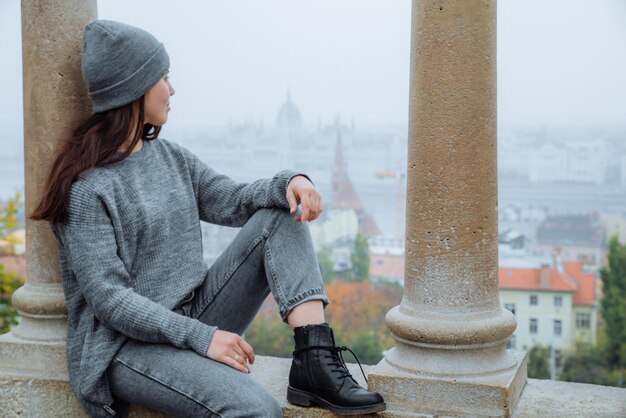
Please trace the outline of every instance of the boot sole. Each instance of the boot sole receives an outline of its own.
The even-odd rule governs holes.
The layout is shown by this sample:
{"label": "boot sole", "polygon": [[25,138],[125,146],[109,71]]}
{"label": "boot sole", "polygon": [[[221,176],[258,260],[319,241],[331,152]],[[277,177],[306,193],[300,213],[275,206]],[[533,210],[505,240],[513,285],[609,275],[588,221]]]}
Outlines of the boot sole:
{"label": "boot sole", "polygon": [[288,402],[295,405],[307,407],[307,406],[316,405],[323,407],[339,415],[352,415],[372,413],[384,411],[386,409],[386,405],[384,402],[365,406],[349,407],[344,407],[335,405],[325,400],[314,394],[288,386],[287,397]]}

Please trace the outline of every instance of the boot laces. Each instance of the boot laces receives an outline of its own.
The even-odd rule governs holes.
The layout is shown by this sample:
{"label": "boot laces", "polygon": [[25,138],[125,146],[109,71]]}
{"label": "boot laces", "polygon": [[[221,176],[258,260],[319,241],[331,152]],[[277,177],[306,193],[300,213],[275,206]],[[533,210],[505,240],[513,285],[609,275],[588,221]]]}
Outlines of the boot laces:
{"label": "boot laces", "polygon": [[343,358],[342,352],[349,351],[353,356],[357,362],[364,378],[367,384],[368,381],[360,362],[354,352],[346,346],[309,346],[293,351],[294,355],[304,352],[316,349],[320,349],[330,351],[329,355],[323,356],[332,360],[334,360],[326,364],[338,367],[331,370],[342,373],[337,377],[342,379],[348,377],[357,383],[351,375]]}

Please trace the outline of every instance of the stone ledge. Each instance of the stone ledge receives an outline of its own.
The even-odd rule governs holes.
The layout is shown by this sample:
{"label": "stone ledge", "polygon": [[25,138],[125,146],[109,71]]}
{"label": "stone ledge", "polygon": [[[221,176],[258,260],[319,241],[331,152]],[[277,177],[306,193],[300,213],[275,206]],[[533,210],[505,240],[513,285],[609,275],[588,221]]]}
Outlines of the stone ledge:
{"label": "stone ledge", "polygon": [[[289,369],[291,364],[291,359],[265,356],[256,356],[255,364],[251,366],[251,372],[274,396],[282,406],[284,415],[287,418],[305,417],[324,418],[335,417],[336,415],[324,409],[313,407],[304,408],[295,406],[288,403],[286,399]],[[130,411],[129,417],[136,418],[165,418],[169,416],[151,411],[145,408],[133,405]],[[352,374],[359,383],[365,386],[365,382],[357,364],[348,364],[349,369]],[[367,375],[372,366],[362,366]],[[371,414],[367,417],[384,416],[379,414],[375,415]]]}
{"label": "stone ledge", "polygon": [[[535,418],[539,417],[562,418],[583,417],[606,418],[626,417],[626,389],[594,385],[535,379],[529,378],[512,418]],[[273,357],[257,356],[257,361],[252,367],[252,372],[279,401],[282,405],[285,417],[289,418],[302,417],[333,417],[337,415],[319,408],[302,408],[291,405],[286,400],[286,393],[288,374],[291,360]],[[165,418],[166,415],[158,414],[139,407],[132,407],[132,418]],[[348,364],[350,370],[359,383],[364,384],[363,378],[357,364]],[[401,415],[384,412],[366,417],[397,417]],[[372,366],[363,366],[367,375]],[[420,417],[429,417],[429,415],[416,415]]]}
{"label": "stone ledge", "polygon": [[[545,380],[529,379],[512,418],[530,418],[541,417],[560,418],[583,417],[617,418],[626,416],[626,389],[594,385]],[[45,417],[85,417],[71,392],[69,383],[65,380],[35,378],[34,376],[18,376],[7,370],[0,370],[0,417],[40,417],[45,410]],[[290,359],[259,356],[251,371],[279,401],[283,407],[285,417],[331,417],[335,415],[318,408],[301,408],[288,404],[286,400],[286,391]],[[134,418],[164,418],[167,416],[139,406],[132,406],[130,416]],[[349,364],[350,370],[360,383],[364,383],[358,365]],[[387,412],[376,415],[382,417],[394,417],[401,416]],[[366,374],[371,366],[364,366]],[[428,415],[416,415],[424,418]]]}
{"label": "stone ledge", "polygon": [[626,389],[621,388],[587,384],[535,379],[529,379],[512,418],[544,417],[561,418],[581,417],[610,418],[626,417]]}

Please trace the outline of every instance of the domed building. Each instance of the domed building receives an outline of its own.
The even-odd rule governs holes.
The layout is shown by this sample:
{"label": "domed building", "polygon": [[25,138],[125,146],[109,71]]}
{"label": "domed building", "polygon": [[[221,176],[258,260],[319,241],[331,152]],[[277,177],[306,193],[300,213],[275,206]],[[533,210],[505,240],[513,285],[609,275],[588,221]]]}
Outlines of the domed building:
{"label": "domed building", "polygon": [[276,126],[279,132],[283,133],[291,140],[295,139],[302,130],[302,117],[299,109],[296,104],[292,100],[290,91],[288,91],[286,101],[280,108],[276,120]]}

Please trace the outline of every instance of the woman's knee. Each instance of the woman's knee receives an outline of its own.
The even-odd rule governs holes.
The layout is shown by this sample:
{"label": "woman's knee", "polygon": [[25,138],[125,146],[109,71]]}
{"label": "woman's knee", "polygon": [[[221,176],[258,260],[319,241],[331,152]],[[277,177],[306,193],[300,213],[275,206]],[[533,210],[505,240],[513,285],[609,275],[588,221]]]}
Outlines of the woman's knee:
{"label": "woman's knee", "polygon": [[272,207],[270,208],[261,208],[256,211],[254,216],[265,218],[276,218],[282,220],[290,219],[292,216],[288,209]]}

